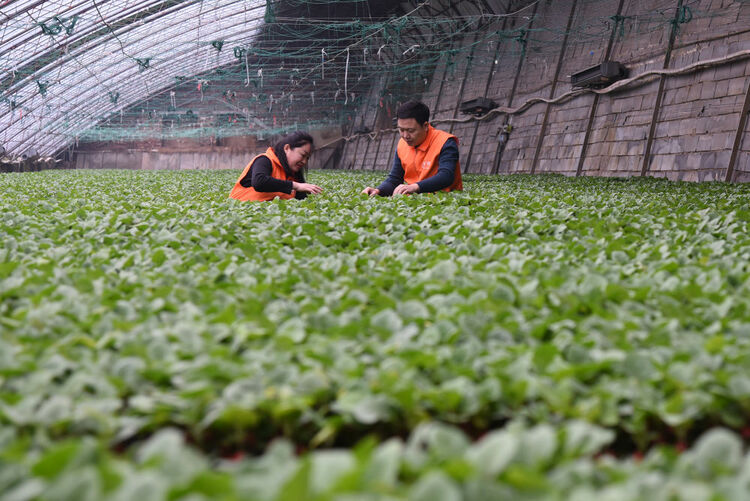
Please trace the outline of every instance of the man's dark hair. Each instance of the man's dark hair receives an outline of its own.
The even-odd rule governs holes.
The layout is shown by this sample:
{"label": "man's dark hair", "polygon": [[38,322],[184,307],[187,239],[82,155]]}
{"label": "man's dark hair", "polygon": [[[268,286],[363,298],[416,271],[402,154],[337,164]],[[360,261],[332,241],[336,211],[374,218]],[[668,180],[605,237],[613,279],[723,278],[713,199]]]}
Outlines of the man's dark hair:
{"label": "man's dark hair", "polygon": [[275,144],[273,149],[281,164],[285,172],[289,175],[295,178],[297,182],[305,182],[303,173],[301,171],[297,173],[293,173],[289,167],[284,148],[284,146],[288,144],[293,149],[309,144],[313,147],[313,139],[311,135],[303,131],[296,131],[282,138],[277,142]]}
{"label": "man's dark hair", "polygon": [[430,112],[428,107],[424,103],[416,101],[409,101],[399,106],[397,113],[397,119],[407,119],[412,118],[416,120],[419,125],[423,125],[430,120],[429,119]]}

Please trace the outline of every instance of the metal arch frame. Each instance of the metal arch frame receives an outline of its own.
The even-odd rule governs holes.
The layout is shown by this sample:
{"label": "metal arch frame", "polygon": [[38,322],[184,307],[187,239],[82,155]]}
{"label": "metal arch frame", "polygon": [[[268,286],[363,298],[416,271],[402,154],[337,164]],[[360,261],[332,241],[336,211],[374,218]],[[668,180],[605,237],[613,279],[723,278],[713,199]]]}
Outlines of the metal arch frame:
{"label": "metal arch frame", "polygon": [[[87,120],[68,126],[66,117],[78,112],[91,102],[90,98],[100,97],[99,102],[107,102],[105,92],[110,89],[120,91],[122,101],[116,106],[110,106],[112,114],[143,98],[143,93],[134,91],[134,86],[129,84],[137,80],[140,73],[134,65],[130,71],[116,72],[126,64],[130,65],[125,47],[141,51],[147,38],[154,35],[153,26],[147,28],[148,32],[124,42],[120,37],[124,34],[153,23],[171,14],[182,15],[183,19],[193,19],[193,12],[185,12],[198,2],[194,0],[176,4],[143,18],[143,23],[125,25],[114,31],[107,30],[103,35],[83,44],[62,61],[53,61],[53,65],[44,65],[8,89],[17,95],[27,91],[30,95],[24,104],[29,105],[29,100],[36,101],[27,115],[27,124],[22,125],[22,120],[13,120],[14,110],[9,109],[6,113],[0,114],[0,123],[5,122],[8,129],[14,129],[11,140],[17,141],[17,146],[5,149],[12,154],[18,154],[28,150],[43,132],[49,140],[46,144],[37,146],[40,153],[51,154],[65,146],[79,132],[98,122],[98,120]],[[189,42],[197,41],[192,36],[195,31],[209,28],[204,35],[208,38],[231,38],[242,32],[247,43],[252,41],[262,27],[262,16],[246,19],[247,12],[265,7],[265,2],[259,2],[237,11],[237,15],[242,17],[242,21],[231,24],[222,24],[211,30],[215,23],[198,24],[188,31],[183,31],[179,39]],[[148,90],[155,92],[169,87],[174,77],[203,63],[207,59],[201,58],[190,60],[189,55],[201,48],[197,46],[182,51],[183,44],[177,44],[174,51],[164,50],[165,58],[172,64],[164,65],[155,80],[148,81],[156,88]],[[64,73],[56,79],[60,84],[70,80],[66,90],[71,90],[88,81],[95,81],[73,100],[66,100],[62,93],[39,100],[32,86],[34,78],[58,69]],[[52,125],[42,126],[41,116],[50,99],[62,100],[73,105],[56,113]],[[96,68],[97,74],[91,74],[79,79],[71,79],[81,66],[93,65],[109,57],[114,52],[124,55],[103,68]],[[163,36],[158,45],[150,47],[152,52],[159,52],[163,46],[170,46],[175,30],[160,29],[155,32]],[[75,38],[68,37],[59,47],[82,40],[104,27],[93,22],[89,30],[82,32]],[[127,15],[112,19],[112,25],[129,16],[135,16],[153,6],[170,2],[151,2],[145,6],[141,3],[138,8],[126,11]],[[221,4],[212,9],[202,10],[201,17],[230,9],[241,0],[236,0]],[[229,64],[232,60],[228,55],[206,65],[205,71]],[[99,81],[106,79],[110,72],[122,76],[114,82],[110,79],[106,87]],[[238,27],[244,27],[253,22],[257,22],[248,36],[245,29],[233,29]],[[39,59],[55,48],[51,48],[35,54]],[[94,109],[105,113],[109,105],[105,104]],[[119,44],[113,51],[103,49],[113,43]],[[27,34],[40,29],[36,25],[26,30]],[[38,32],[31,40],[48,36]],[[111,12],[102,11],[102,17],[107,18]],[[181,61],[191,61],[184,65],[175,64]],[[32,119],[35,113],[40,114],[40,118]],[[34,58],[23,62],[33,64]],[[17,39],[18,34],[14,32],[12,39]],[[91,54],[95,54],[94,59],[86,58]],[[36,2],[33,6],[39,6],[44,2]],[[65,13],[75,15],[68,8]],[[6,40],[0,47],[8,45]],[[27,9],[14,14],[25,13]],[[38,130],[29,133],[36,126]],[[10,131],[6,129],[6,138]],[[68,66],[73,67],[66,72]],[[229,19],[235,16],[225,16]]]}
{"label": "metal arch frame", "polygon": [[[119,17],[115,16],[108,20],[106,14],[111,14],[107,9],[113,1],[99,0],[98,4],[92,0],[82,0],[74,6],[68,6],[64,12],[73,15],[80,15],[92,11],[94,17],[103,22],[104,25],[95,22],[89,26],[88,31],[80,30],[69,36],[68,41],[84,38],[98,31],[104,31],[111,34],[111,25],[119,23],[130,17],[136,16],[141,13],[146,14],[157,14],[171,8],[178,10],[188,4],[196,3],[201,0],[150,0],[151,3],[135,3],[136,7],[130,7],[126,10],[114,8],[110,9],[115,14],[123,14]],[[37,28],[26,28],[19,31],[19,35],[32,34]],[[163,9],[152,12],[160,4],[168,6]],[[77,12],[73,7],[90,6]],[[43,16],[45,20],[49,20],[49,13]],[[19,14],[28,13],[32,9],[27,9]],[[127,25],[134,25],[139,21],[134,21]],[[34,36],[40,36],[37,32]],[[60,15],[61,12],[54,12]]]}
{"label": "metal arch frame", "polygon": [[[20,31],[14,26],[2,31],[2,16],[0,16],[0,47],[16,46],[21,39],[36,47],[23,52],[24,58],[17,60],[23,67],[17,81],[6,78],[9,73],[0,73],[0,83],[13,92],[26,113],[23,120],[14,120],[15,114],[9,105],[4,115],[0,110],[0,131],[4,122],[12,124],[4,135],[14,141],[12,154],[17,154],[33,146],[46,154],[58,151],[73,140],[75,135],[118,111],[160,94],[179,85],[174,76],[194,77],[219,67],[238,66],[227,50],[214,59],[210,57],[212,48],[203,46],[213,40],[228,40],[239,34],[239,40],[233,43],[251,47],[264,39],[255,35],[263,32],[263,10],[256,16],[249,16],[249,12],[266,7],[266,1],[244,0],[247,5],[235,11],[239,18],[229,15],[222,17],[225,8],[231,10],[236,3],[228,0],[148,0],[139,4],[124,0],[101,0],[101,7],[97,8],[101,21],[86,14],[81,30],[69,35],[64,34],[57,39],[42,33],[37,24],[31,23]],[[49,10],[44,1],[28,0],[13,15],[13,19],[20,19],[24,13],[33,12],[43,23],[50,19],[53,11],[62,17],[69,17],[78,12],[92,12],[91,7],[81,0],[59,0],[52,2],[57,9]],[[161,53],[158,70],[141,73],[132,58],[150,56]],[[40,96],[35,81],[57,82],[46,96]],[[120,92],[118,104],[111,103],[106,93],[111,90]],[[180,31],[181,20],[190,20],[190,29]],[[254,69],[264,56],[261,50],[253,62]],[[267,55],[274,53],[280,47],[269,46]],[[292,43],[290,49],[293,54],[300,50]],[[234,72],[231,79],[236,85],[238,74]],[[200,16],[194,11],[200,1]],[[271,66],[278,60],[274,57],[267,65]],[[281,91],[285,87],[278,76]],[[247,26],[252,26],[253,31],[248,34]]]}
{"label": "metal arch frame", "polygon": [[[78,55],[83,56],[90,53],[102,43],[113,42],[113,38],[119,34],[115,33],[113,37],[106,40],[97,40],[93,46],[87,46],[81,47],[78,53],[74,53],[64,60],[59,60],[51,65],[42,67],[29,77],[26,80],[40,74],[48,73],[56,68],[63,66],[71,60],[75,60]],[[111,54],[115,52],[121,51],[122,47],[107,51],[104,49],[105,54]],[[145,36],[133,41],[129,41],[129,45],[134,45],[145,38]],[[117,65],[123,61],[117,61],[112,65]],[[131,25],[128,29],[132,29]],[[120,37],[123,33],[119,33]]]}
{"label": "metal arch frame", "polygon": [[[233,25],[228,26],[232,28],[236,26],[244,26],[244,23],[236,23]],[[198,60],[194,66],[196,66],[200,65],[203,60],[202,58]],[[156,91],[159,92],[164,92],[163,88],[161,91]],[[170,87],[169,84],[166,88],[168,89]],[[243,11],[243,15],[247,14]],[[74,133],[70,133],[67,135],[71,135]],[[224,64],[219,64],[220,67]],[[167,77],[168,82],[169,81],[169,77]],[[172,86],[176,85],[177,84],[172,84]],[[201,71],[195,71],[198,73]],[[230,57],[230,61],[232,61],[231,59]]]}
{"label": "metal arch frame", "polygon": [[[84,14],[89,11],[96,12],[95,17],[102,15],[98,18],[103,20],[104,26],[96,22],[92,23],[87,30],[80,30],[73,34],[66,37],[64,43],[60,43],[59,46],[74,44],[79,43],[87,37],[93,36],[99,31],[103,32],[102,37],[95,37],[95,39],[100,39],[106,36],[108,38],[112,32],[107,28],[113,24],[121,22],[131,16],[135,16],[140,12],[146,12],[155,6],[160,2],[163,3],[173,2],[176,0],[163,0],[153,1],[153,4],[141,5],[133,10],[132,6],[129,11],[116,11],[115,14],[122,12],[126,15],[107,21],[103,11],[105,8],[99,8],[98,4],[91,3],[92,7],[78,11],[72,11],[73,7],[67,7],[71,15],[79,15]],[[13,50],[21,46],[31,40],[40,36],[35,27],[20,30],[17,36],[30,35],[25,39],[8,48],[2,46],[7,44],[0,43],[0,52],[8,50]],[[43,57],[44,54],[33,53],[29,55],[24,63],[31,62],[36,58]],[[85,0],[75,6],[89,5],[89,1]],[[37,13],[38,17],[44,17],[45,21],[49,19],[49,13],[42,16]],[[22,13],[27,13],[32,9],[28,9]],[[11,37],[10,42],[16,37]]]}
{"label": "metal arch frame", "polygon": [[[163,92],[165,87],[169,88],[175,74],[184,73],[183,69],[190,72],[194,69],[199,72],[199,66],[204,63],[205,58],[198,58],[191,60],[182,56],[183,53],[191,53],[201,49],[192,47],[182,53],[172,55],[175,61],[189,61],[191,63],[171,68],[168,75],[161,71],[157,78],[165,83],[149,81],[158,88],[152,92]],[[123,105],[111,106],[107,103],[96,108],[93,113],[88,113],[85,115],[96,116],[100,113],[107,113],[107,108],[111,108],[109,112],[114,113],[138,100],[142,93],[134,92],[135,96],[131,101],[128,94],[121,94]],[[90,109],[88,98],[89,94],[98,95],[95,91],[99,86],[98,77],[96,82],[86,89],[86,94],[79,96],[77,105],[66,111],[70,113],[77,113],[82,106]],[[245,24],[241,21],[233,24],[221,26],[221,30],[238,28],[229,34],[231,37],[244,28]],[[125,80],[133,81],[138,77],[139,73],[135,65],[130,65],[129,73],[123,75]],[[224,66],[233,60],[229,55],[223,58],[230,61],[220,61],[209,66],[210,70],[219,66]],[[94,77],[89,77],[78,82],[71,83],[67,90],[80,83],[89,80]],[[107,66],[106,71],[116,71],[118,63]],[[164,43],[168,43],[169,33],[166,33]],[[105,77],[104,71],[99,69],[100,76]],[[68,136],[75,136],[77,132],[70,132]],[[134,44],[140,43],[143,39],[138,39]],[[64,99],[64,93],[59,96]],[[107,100],[99,100],[100,103]],[[194,30],[199,28],[195,26]]]}
{"label": "metal arch frame", "polygon": [[[48,71],[51,69],[49,68],[41,68],[41,70]],[[84,49],[83,53],[85,54],[86,51]],[[75,55],[74,55],[72,59],[75,59]],[[115,62],[115,65],[119,64],[117,63],[119,62]],[[28,128],[29,127],[24,128],[27,130]],[[63,78],[65,78],[64,76]]]}
{"label": "metal arch frame", "polygon": [[[143,93],[133,90],[135,86],[131,86],[123,91],[128,93],[119,95],[123,100],[121,105],[111,106],[103,100],[99,100],[97,105],[92,112],[84,114],[90,116],[100,116],[107,113],[115,113],[119,110],[123,109],[136,102],[143,97]],[[173,82],[174,76],[184,73],[201,73],[202,71],[199,67],[204,64],[204,58],[196,58],[189,63],[178,67],[168,75],[161,73],[157,78],[164,80],[164,84],[156,86],[158,90],[154,90],[151,95],[164,92],[178,85]],[[69,137],[75,136],[78,132],[74,130],[82,131],[90,126],[84,127],[76,127],[73,131],[66,134],[52,130],[49,132],[58,135],[65,135]],[[133,65],[133,69],[129,70],[133,74],[124,79],[133,81],[139,74],[137,69]],[[71,111],[75,112],[84,107],[89,110],[93,108],[84,101]],[[223,61],[219,64],[211,65],[209,69],[225,66],[233,61]],[[242,22],[230,27],[245,26]],[[93,85],[88,89],[95,89],[97,85]],[[186,52],[191,52],[195,49],[191,49]],[[179,60],[188,60],[186,57]],[[95,123],[99,120],[91,120]],[[180,55],[175,56],[180,58]]]}

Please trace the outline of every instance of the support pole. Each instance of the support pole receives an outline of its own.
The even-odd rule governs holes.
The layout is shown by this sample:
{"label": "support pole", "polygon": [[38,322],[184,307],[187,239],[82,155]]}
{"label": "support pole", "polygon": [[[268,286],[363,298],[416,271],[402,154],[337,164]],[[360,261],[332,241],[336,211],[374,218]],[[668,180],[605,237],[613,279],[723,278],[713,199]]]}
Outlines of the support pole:
{"label": "support pole", "polygon": [[[500,48],[503,42],[502,37],[497,42],[491,67],[488,76],[483,97],[487,97],[498,60]],[[468,172],[471,162],[475,143],[480,123],[476,121],[469,150],[466,160],[462,170]],[[501,28],[501,32],[505,32],[508,16],[510,9],[510,1],[505,10],[505,16]]]}
{"label": "support pole", "polygon": [[[533,13],[530,20],[528,28],[523,35],[523,37],[520,42],[523,48],[519,60],[507,107],[511,107],[514,99],[526,53],[525,47],[528,41],[528,34],[533,24],[538,8],[539,2],[535,3]],[[498,144],[493,165],[492,174],[498,174],[501,159],[504,149]],[[509,124],[509,118],[507,118],[503,128],[507,127]]]}
{"label": "support pole", "polygon": [[736,133],[731,155],[725,178],[725,182],[735,182],[735,167],[746,128],[748,114],[750,113],[750,84],[749,82],[746,94],[745,99]]}
{"label": "support pole", "polygon": [[[367,142],[367,146],[364,153],[362,162],[362,167],[364,167],[364,163],[366,160],[368,152],[369,152],[370,146],[374,139],[368,137]],[[376,130],[378,119],[379,110],[377,108],[377,103],[376,106],[376,111],[374,115],[373,124],[371,130],[373,132],[377,132]],[[380,101],[377,95],[377,86],[371,89],[373,91],[368,98],[368,104],[371,97],[376,96],[376,101]],[[378,140],[377,151],[376,150],[375,162],[377,162],[377,156],[379,152],[380,146],[380,140]],[[385,81],[383,88],[387,88],[389,84],[389,77]],[[369,106],[366,108],[370,108]],[[377,139],[377,133],[376,136]]]}
{"label": "support pole", "polygon": [[[467,80],[473,63],[474,55],[476,48],[476,43],[478,35],[475,31],[471,44],[471,49],[466,64],[463,78],[460,83],[457,101],[453,112],[452,119],[456,119],[463,96],[466,80]],[[448,131],[452,134],[455,126],[455,122],[451,122],[451,125]],[[461,17],[461,13],[455,5],[454,8],[457,16]]]}
{"label": "support pole", "polygon": [[[443,72],[438,92],[433,109],[431,115],[433,119],[437,118],[437,114],[439,110],[439,105],[441,97],[443,93],[444,84],[447,79],[448,67],[447,61],[443,66]],[[454,44],[453,40],[451,40],[451,45],[449,50],[453,50]]]}
{"label": "support pole", "polygon": [[[555,72],[551,90],[550,89],[549,99],[553,99],[555,94],[567,46],[568,38],[576,10],[578,0],[573,1],[562,44],[561,50]],[[548,125],[551,106],[548,102],[545,109],[545,112],[538,139],[532,164],[531,174],[535,174],[538,163],[541,150]]]}
{"label": "support pole", "polygon": [[[452,119],[456,119],[460,108],[460,104],[463,99],[463,96],[465,87],[465,83],[469,76],[473,63],[474,55],[476,48],[476,42],[477,36],[475,34],[472,40],[470,53],[467,60],[463,79],[462,79],[459,87],[458,98],[454,109]],[[448,131],[452,134],[455,126],[455,122],[451,122],[451,125]]]}
{"label": "support pole", "polygon": [[[582,147],[579,157],[579,162],[577,167],[576,176],[581,176],[584,162],[585,162],[591,131],[596,115],[600,98],[600,94],[595,94],[592,104]],[[605,55],[604,60],[609,60],[615,40],[617,27],[616,23],[613,27],[612,31]],[[617,17],[621,16],[624,0],[620,0],[617,11]]]}
{"label": "support pole", "polygon": [[[376,131],[375,129],[377,125],[378,120],[377,119],[379,113],[383,112],[382,107],[376,114],[375,124],[372,130],[376,132],[376,137],[378,142],[375,155],[375,163],[372,168],[376,168],[378,160],[380,157],[380,152],[383,140],[384,140],[381,133],[382,129]],[[390,84],[390,75],[385,79],[385,83],[383,87],[382,86],[383,90],[387,89]],[[382,101],[383,97],[381,95],[380,100]]]}
{"label": "support pole", "polygon": [[[642,160],[641,176],[646,176],[649,172],[651,160],[651,152],[662,101],[666,79],[666,75],[660,75],[658,89],[647,140]],[[683,0],[678,0],[675,16],[671,26],[670,36],[663,64],[663,69],[667,69],[669,66],[677,32],[680,13],[682,9]]]}
{"label": "support pole", "polygon": [[359,148],[361,137],[356,137],[356,142],[354,148],[354,155],[352,159],[351,166],[349,170],[356,170],[355,163],[357,160],[357,155]]}

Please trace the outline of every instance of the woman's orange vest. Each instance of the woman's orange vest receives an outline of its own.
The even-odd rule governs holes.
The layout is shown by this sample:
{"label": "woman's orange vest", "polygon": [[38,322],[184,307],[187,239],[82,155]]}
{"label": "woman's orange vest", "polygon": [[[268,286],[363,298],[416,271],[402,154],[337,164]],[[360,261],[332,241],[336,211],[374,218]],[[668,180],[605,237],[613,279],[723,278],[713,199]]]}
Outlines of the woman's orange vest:
{"label": "woman's orange vest", "polygon": [[[428,125],[428,131],[425,139],[419,146],[411,147],[401,138],[398,144],[397,153],[405,172],[404,177],[405,182],[410,184],[422,181],[437,174],[439,165],[438,159],[441,150],[447,140],[453,138],[458,144],[458,139],[452,135]],[[457,161],[453,183],[442,191],[463,190],[459,161]]]}
{"label": "woman's orange vest", "polygon": [[278,197],[282,199],[290,199],[295,197],[294,189],[290,194],[281,192],[259,192],[251,187],[244,187],[239,183],[247,174],[254,161],[260,157],[265,156],[270,159],[272,166],[272,171],[271,176],[278,179],[290,181],[294,181],[294,179],[286,174],[281,163],[275,153],[273,149],[269,147],[266,152],[253,158],[250,162],[244,169],[230,193],[229,197],[242,201],[268,201]]}

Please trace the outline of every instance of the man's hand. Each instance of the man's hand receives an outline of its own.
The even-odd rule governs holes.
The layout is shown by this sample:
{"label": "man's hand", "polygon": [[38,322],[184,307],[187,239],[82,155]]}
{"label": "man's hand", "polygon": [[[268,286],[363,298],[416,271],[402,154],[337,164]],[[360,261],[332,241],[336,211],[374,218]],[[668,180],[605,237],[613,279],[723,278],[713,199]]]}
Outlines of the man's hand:
{"label": "man's hand", "polygon": [[370,187],[366,187],[361,193],[366,195],[371,196],[379,195],[379,190],[375,188]]}
{"label": "man's hand", "polygon": [[393,192],[394,195],[403,195],[417,193],[419,192],[419,186],[416,182],[411,184],[403,184],[396,187]]}
{"label": "man's hand", "polygon": [[320,194],[322,191],[322,187],[313,184],[293,182],[293,189],[298,192],[314,194]]}

